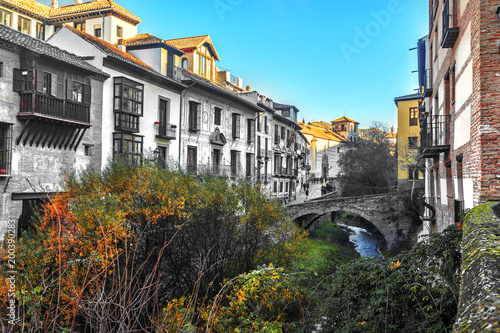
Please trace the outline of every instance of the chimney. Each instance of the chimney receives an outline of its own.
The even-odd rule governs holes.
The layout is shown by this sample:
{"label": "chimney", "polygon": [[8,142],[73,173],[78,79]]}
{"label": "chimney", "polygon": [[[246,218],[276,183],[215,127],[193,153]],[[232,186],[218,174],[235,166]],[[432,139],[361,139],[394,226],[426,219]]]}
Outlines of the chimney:
{"label": "chimney", "polygon": [[249,92],[251,91],[251,88],[248,84],[246,87],[246,91]]}
{"label": "chimney", "polygon": [[56,0],[51,0],[51,8],[54,9],[58,7],[58,1]]}
{"label": "chimney", "polygon": [[127,46],[123,44],[123,39],[118,39],[117,46],[118,49],[124,52],[127,52],[126,47]]}
{"label": "chimney", "polygon": [[78,5],[82,3],[82,0],[74,0],[74,5]]}

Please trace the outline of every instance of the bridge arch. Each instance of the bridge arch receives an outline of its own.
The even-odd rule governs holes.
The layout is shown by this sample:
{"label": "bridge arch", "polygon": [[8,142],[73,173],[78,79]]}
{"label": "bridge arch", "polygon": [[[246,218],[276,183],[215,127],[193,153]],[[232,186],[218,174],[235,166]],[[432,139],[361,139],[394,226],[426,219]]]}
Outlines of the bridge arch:
{"label": "bridge arch", "polygon": [[413,234],[415,233],[417,226],[409,214],[400,194],[396,192],[384,194],[356,197],[349,197],[337,198],[314,200],[299,204],[287,206],[287,211],[291,218],[304,227],[316,218],[337,211],[346,211],[358,215],[372,224],[379,230],[386,240],[389,249],[409,243]]}

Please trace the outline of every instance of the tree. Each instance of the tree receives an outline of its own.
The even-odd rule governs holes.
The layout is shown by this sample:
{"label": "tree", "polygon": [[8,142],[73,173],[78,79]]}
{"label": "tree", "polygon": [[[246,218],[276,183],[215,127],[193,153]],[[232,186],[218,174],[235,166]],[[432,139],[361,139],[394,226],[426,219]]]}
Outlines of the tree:
{"label": "tree", "polygon": [[343,196],[352,196],[373,194],[389,192],[394,186],[396,179],[396,159],[391,153],[389,142],[385,139],[387,135],[383,129],[373,127],[369,131],[366,136],[359,141],[354,143],[346,143],[341,151],[339,162],[340,171],[338,176],[340,180]]}

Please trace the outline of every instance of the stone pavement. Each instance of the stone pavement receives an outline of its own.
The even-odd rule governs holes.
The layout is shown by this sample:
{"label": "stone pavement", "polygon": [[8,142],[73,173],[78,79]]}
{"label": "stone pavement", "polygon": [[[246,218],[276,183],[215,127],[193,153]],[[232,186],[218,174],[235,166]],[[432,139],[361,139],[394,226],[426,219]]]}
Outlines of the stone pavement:
{"label": "stone pavement", "polygon": [[[309,195],[308,200],[315,198],[321,197],[321,183],[314,183],[310,182],[309,191]],[[306,198],[305,190],[299,185],[297,189],[297,198],[296,200],[289,203],[290,204],[298,204],[307,201]]]}

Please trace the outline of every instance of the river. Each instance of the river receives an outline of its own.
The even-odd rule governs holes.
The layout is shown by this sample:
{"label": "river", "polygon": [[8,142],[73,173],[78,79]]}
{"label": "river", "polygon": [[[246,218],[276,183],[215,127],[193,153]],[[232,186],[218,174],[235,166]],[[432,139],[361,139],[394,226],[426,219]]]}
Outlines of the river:
{"label": "river", "polygon": [[381,253],[378,247],[379,240],[366,230],[362,228],[347,225],[343,224],[338,225],[350,230],[349,235],[349,239],[354,245],[356,250],[361,256],[366,257],[380,259],[384,257]]}

